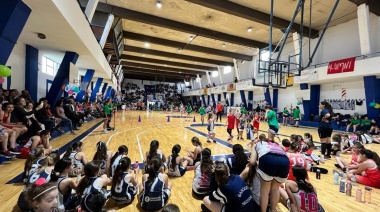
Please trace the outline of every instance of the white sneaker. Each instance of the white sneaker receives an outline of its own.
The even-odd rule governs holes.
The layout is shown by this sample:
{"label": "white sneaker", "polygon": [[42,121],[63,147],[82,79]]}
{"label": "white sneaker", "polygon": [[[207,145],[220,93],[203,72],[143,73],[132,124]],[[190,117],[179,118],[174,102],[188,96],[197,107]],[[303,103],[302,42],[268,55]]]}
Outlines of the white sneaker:
{"label": "white sneaker", "polygon": [[106,134],[111,132],[106,129],[105,130],[104,128],[103,133],[107,133]]}

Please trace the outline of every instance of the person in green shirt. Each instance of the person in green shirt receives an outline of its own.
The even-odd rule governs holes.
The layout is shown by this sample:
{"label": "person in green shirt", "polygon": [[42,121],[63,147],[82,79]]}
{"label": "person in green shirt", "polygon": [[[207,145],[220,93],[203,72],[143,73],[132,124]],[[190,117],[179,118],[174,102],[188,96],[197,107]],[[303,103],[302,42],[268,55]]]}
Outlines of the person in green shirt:
{"label": "person in green shirt", "polygon": [[107,126],[107,124],[108,126],[111,119],[111,99],[107,99],[103,107],[104,116],[105,120],[104,118],[103,131],[104,133],[108,133],[111,131],[108,131]]}
{"label": "person in green shirt", "polygon": [[173,113],[174,104],[172,102],[170,105],[170,112]]}
{"label": "person in green shirt", "polygon": [[278,132],[279,128],[279,124],[277,118],[276,112],[272,110],[274,109],[271,107],[273,106],[267,105],[265,107],[266,112],[265,117],[268,121],[269,128],[268,133],[268,139],[273,141],[275,136]]}
{"label": "person in green shirt", "polygon": [[372,122],[371,124],[371,120],[369,120],[367,116],[365,117],[363,117],[365,118],[361,120],[361,124],[363,133],[367,133],[367,131],[371,128]]}
{"label": "person in green shirt", "polygon": [[191,121],[188,119],[190,119],[190,115],[192,111],[192,107],[191,106],[189,102],[186,108],[187,117],[187,121]]}
{"label": "person in green shirt", "polygon": [[289,115],[289,110],[288,112],[287,107],[284,107],[283,114],[283,125],[286,126],[287,126],[287,123]]}
{"label": "person in green shirt", "polygon": [[300,110],[298,106],[296,106],[296,107],[293,111],[293,118],[295,122],[294,127],[299,127],[300,114]]}
{"label": "person in green shirt", "polygon": [[201,116],[202,127],[204,124],[204,117],[206,113],[205,110],[203,103],[199,109],[199,112]]}
{"label": "person in green shirt", "polygon": [[348,124],[346,128],[346,132],[348,132],[350,129],[352,125],[353,128],[353,132],[356,132],[357,125],[358,126],[360,125],[360,121],[357,116],[354,116],[353,119],[351,119],[349,124]]}

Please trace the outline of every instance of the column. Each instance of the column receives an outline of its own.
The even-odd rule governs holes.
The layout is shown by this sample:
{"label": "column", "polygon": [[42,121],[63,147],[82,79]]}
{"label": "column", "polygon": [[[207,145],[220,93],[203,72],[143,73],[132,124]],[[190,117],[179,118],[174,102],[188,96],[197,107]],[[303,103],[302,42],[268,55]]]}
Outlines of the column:
{"label": "column", "polygon": [[38,58],[39,50],[29,45],[26,45],[26,51],[25,60],[26,58],[25,65],[25,90],[28,90],[31,97],[34,102],[37,102],[38,84],[38,80],[31,80],[34,79],[38,79]]}
{"label": "column", "polygon": [[205,97],[204,95],[201,95],[202,101],[204,106],[207,106],[206,102]]}
{"label": "column", "polygon": [[105,99],[107,86],[108,86],[108,83],[104,83],[102,89],[102,91],[101,91],[103,99]]}
{"label": "column", "polygon": [[21,0],[9,0],[7,1],[1,1],[0,14],[1,14],[0,23],[0,45],[1,49],[0,54],[0,64],[5,65],[26,23],[32,10]]}
{"label": "column", "polygon": [[227,92],[223,92],[223,95],[225,99],[227,107],[228,106],[230,106],[228,99]]}
{"label": "column", "polygon": [[234,106],[234,93],[230,93],[230,106]]}
{"label": "column", "polygon": [[89,22],[91,23],[93,17],[97,7],[99,0],[89,0],[86,7],[85,12],[85,14]]}
{"label": "column", "polygon": [[253,91],[248,91],[248,110],[252,110],[253,108]]}
{"label": "column", "polygon": [[217,66],[218,70],[218,74],[220,81],[220,85],[223,84],[222,74],[221,67],[219,66]]}
{"label": "column", "polygon": [[[210,75],[211,73],[207,71],[206,73],[208,84],[212,86],[210,78]],[[205,85],[205,87],[206,87],[206,86]]]}
{"label": "column", "polygon": [[217,101],[220,102],[221,102],[221,94],[217,94]]}
{"label": "column", "polygon": [[212,93],[211,92],[211,96],[213,103],[213,107],[215,108],[216,107],[216,103],[214,94]]}
{"label": "column", "polygon": [[197,80],[199,84],[199,88],[202,88],[201,79],[198,73],[197,75]]}
{"label": "column", "polygon": [[369,118],[369,119],[373,119],[378,120],[380,114],[380,110],[373,107],[369,107],[369,106],[372,102],[379,103],[380,103],[380,97],[379,92],[380,84],[380,80],[379,78],[378,80],[376,76],[366,76],[362,78],[364,79],[365,98],[367,107],[367,114]]}
{"label": "column", "polygon": [[104,99],[110,98],[111,96],[112,87],[110,85],[109,87],[108,85],[107,90],[104,96]]}
{"label": "column", "polygon": [[369,6],[364,3],[358,6],[357,14],[358,18],[359,35],[360,41],[361,55],[366,55],[372,53],[371,48],[371,41],[370,36],[371,32],[371,23],[369,15]]}
{"label": "column", "polygon": [[310,88],[310,114],[318,115],[319,113],[320,95],[320,85],[311,85]]}
{"label": "column", "polygon": [[274,108],[277,113],[278,111],[278,89],[273,89],[273,108]]}
{"label": "column", "polygon": [[[304,111],[304,117],[308,120],[309,116],[310,118],[311,111],[311,107],[310,100],[305,100],[303,99],[302,103]],[[300,85],[300,90],[308,90],[309,88],[308,84],[307,83],[303,83],[301,84]]]}
{"label": "column", "polygon": [[91,69],[87,69],[85,76],[82,78],[80,88],[81,89],[79,93],[76,96],[76,97],[75,101],[82,102],[84,94],[87,92],[88,86],[93,77],[95,70]]}
{"label": "column", "polygon": [[247,108],[247,103],[245,95],[245,91],[244,90],[240,90],[240,94],[242,102],[245,108]]}
{"label": "column", "polygon": [[[99,43],[100,43],[102,49],[103,49],[105,44],[111,28],[112,27],[113,19],[114,21],[114,16],[115,15],[111,14],[109,16],[103,32]],[[109,60],[110,61],[111,57]],[[108,60],[108,57],[107,58]]]}
{"label": "column", "polygon": [[[293,43],[295,52],[295,56],[296,55],[300,54],[300,36],[298,32],[294,32],[293,35]],[[296,63],[299,64],[300,64],[300,58],[301,57],[297,56],[294,58],[296,59]]]}
{"label": "column", "polygon": [[238,80],[240,81],[240,76],[238,68],[236,59],[233,59],[234,66],[234,70],[235,76],[237,79]]}
{"label": "column", "polygon": [[272,105],[273,107],[271,99],[270,90],[269,88],[266,88],[264,93],[265,101],[266,101],[268,105]]}
{"label": "column", "polygon": [[210,105],[210,95],[207,95],[207,105]]}
{"label": "column", "polygon": [[192,99],[193,103],[193,106],[196,105],[198,106],[198,103],[196,95],[195,97],[194,95]]}
{"label": "column", "polygon": [[103,81],[103,78],[98,78],[96,82],[95,87],[93,87],[90,99],[91,102],[95,102],[97,93],[99,92],[99,89]]}
{"label": "column", "polygon": [[64,89],[65,85],[69,83],[70,67],[71,62],[75,65],[77,61],[79,56],[77,53],[73,52],[66,52],[61,64],[55,77],[52,84],[47,96],[48,101],[50,104],[52,108],[54,108],[57,101],[61,98],[63,93],[64,93]]}

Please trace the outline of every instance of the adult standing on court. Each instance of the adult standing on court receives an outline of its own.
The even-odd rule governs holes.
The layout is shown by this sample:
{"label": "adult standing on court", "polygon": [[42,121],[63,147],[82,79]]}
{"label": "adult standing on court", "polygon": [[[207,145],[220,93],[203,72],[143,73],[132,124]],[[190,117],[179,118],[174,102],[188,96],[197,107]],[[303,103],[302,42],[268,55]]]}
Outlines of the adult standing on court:
{"label": "adult standing on court", "polygon": [[204,124],[204,117],[206,114],[206,112],[203,103],[199,109],[199,112],[201,116],[202,127]]}
{"label": "adult standing on court", "polygon": [[[324,157],[328,159],[332,157],[330,156],[332,147],[331,141],[331,137],[333,130],[331,123],[332,117],[334,115],[332,106],[327,102],[326,101],[322,101],[319,106],[321,110],[320,117],[321,118],[319,124],[318,133],[320,138],[321,146],[321,152]],[[327,153],[326,155],[326,151],[327,149]]]}
{"label": "adult standing on court", "polygon": [[276,112],[274,112],[272,106],[268,105],[266,105],[265,108],[266,112],[265,117],[265,119],[267,119],[269,127],[268,134],[268,139],[272,141],[273,141],[275,136],[278,132],[279,128],[279,124],[277,118]]}
{"label": "adult standing on court", "polygon": [[223,106],[219,101],[217,105],[216,106],[217,114],[216,123],[219,117],[220,122],[222,122],[221,117],[222,119],[223,110]]}

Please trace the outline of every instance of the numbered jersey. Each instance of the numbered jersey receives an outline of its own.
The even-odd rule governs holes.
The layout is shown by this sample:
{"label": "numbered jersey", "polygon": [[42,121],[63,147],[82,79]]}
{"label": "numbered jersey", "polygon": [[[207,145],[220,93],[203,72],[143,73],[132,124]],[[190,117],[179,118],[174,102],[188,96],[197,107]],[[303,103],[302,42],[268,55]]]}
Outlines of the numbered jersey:
{"label": "numbered jersey", "polygon": [[43,178],[48,182],[50,181],[51,175],[50,173],[46,172],[46,169],[44,170],[39,173],[35,172],[30,175],[27,183],[26,184],[27,187],[28,185],[33,183],[37,181],[38,179]]}
{"label": "numbered jersey", "polygon": [[303,167],[307,170],[308,170],[307,162],[303,155],[299,153],[286,153],[288,154],[289,162],[290,160],[289,167],[289,171],[288,180],[292,180],[294,181],[296,180],[294,176],[293,177],[292,168],[295,165],[299,165]]}
{"label": "numbered jersey", "polygon": [[131,175],[129,173],[125,172],[122,177],[122,180],[116,186],[112,186],[111,191],[111,196],[113,200],[114,200],[120,204],[126,204],[131,202],[135,196],[137,192],[137,187],[132,184],[133,183],[127,182],[126,183],[125,178],[129,175]]}
{"label": "numbered jersey", "polygon": [[294,196],[296,200],[298,206],[300,210],[298,211],[303,212],[316,212],[320,211],[319,208],[319,206],[317,196],[314,192],[310,193],[307,193],[302,190],[298,190],[300,191],[293,193]]}

